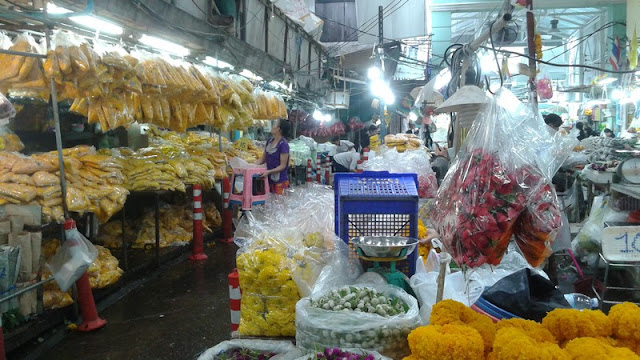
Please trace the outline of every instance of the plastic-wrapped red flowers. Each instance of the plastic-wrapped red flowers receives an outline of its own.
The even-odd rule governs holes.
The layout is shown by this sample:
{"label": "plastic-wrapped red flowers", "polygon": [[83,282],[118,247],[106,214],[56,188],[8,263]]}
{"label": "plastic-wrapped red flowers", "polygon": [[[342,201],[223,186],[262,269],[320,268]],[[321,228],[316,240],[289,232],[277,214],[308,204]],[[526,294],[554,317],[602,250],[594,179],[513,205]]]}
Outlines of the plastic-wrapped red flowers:
{"label": "plastic-wrapped red flowers", "polygon": [[364,355],[353,353],[346,351],[344,351],[338,348],[326,348],[324,352],[318,352],[315,359],[322,360],[326,359],[329,360],[375,360],[374,356],[370,354],[368,355]]}
{"label": "plastic-wrapped red flowers", "polygon": [[523,167],[510,172],[497,156],[477,148],[470,156],[463,160],[451,176],[451,182],[438,195],[436,200],[437,206],[432,217],[434,223],[441,226],[440,235],[457,263],[475,267],[485,264],[498,265],[508,246],[512,235],[515,235],[516,242],[531,265],[538,266],[550,255],[550,246],[562,224],[561,210],[555,192],[547,179],[539,174],[532,167]]}
{"label": "plastic-wrapped red flowers", "polygon": [[562,225],[562,211],[550,179],[567,155],[567,150],[570,143],[553,137],[540,120],[511,94],[502,90],[492,100],[484,113],[478,117],[467,137],[456,161],[447,174],[431,206],[431,219],[447,249],[459,265],[477,267],[485,264],[498,265],[507,249],[512,236],[529,263],[537,267],[551,254],[551,246]]}

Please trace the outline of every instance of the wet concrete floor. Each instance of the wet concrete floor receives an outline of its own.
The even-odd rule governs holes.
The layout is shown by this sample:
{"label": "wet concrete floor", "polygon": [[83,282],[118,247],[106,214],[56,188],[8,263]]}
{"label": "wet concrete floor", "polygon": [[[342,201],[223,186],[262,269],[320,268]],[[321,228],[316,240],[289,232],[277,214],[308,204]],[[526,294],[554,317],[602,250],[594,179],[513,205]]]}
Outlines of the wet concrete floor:
{"label": "wet concrete floor", "polygon": [[171,266],[160,269],[158,273],[99,314],[109,322],[105,328],[89,333],[72,333],[40,358],[50,360],[80,359],[85,360],[127,360],[196,359],[201,352],[230,337],[231,328],[230,324],[228,284],[227,276],[234,269],[236,246],[232,244],[216,244],[212,247],[205,247],[205,252],[209,257],[204,263],[192,263],[184,255]]}

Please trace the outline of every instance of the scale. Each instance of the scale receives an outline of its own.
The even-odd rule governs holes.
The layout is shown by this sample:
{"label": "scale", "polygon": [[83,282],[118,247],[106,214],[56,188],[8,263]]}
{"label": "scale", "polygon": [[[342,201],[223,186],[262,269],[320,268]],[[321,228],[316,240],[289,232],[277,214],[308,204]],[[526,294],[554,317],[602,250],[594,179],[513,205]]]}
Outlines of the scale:
{"label": "scale", "polygon": [[[364,236],[362,237],[356,237],[351,239],[351,243],[355,248],[357,255],[363,260],[373,262],[373,267],[366,270],[369,272],[374,272],[383,276],[389,284],[408,290],[406,284],[406,275],[396,269],[396,262],[406,259],[415,249],[418,243],[418,239],[406,237],[382,236]],[[381,263],[389,263],[389,267],[381,266]]]}
{"label": "scale", "polygon": [[[618,165],[617,171],[618,175],[623,182],[630,184],[636,185],[640,185],[640,158],[633,157],[623,161]],[[633,155],[638,155],[637,150]]]}

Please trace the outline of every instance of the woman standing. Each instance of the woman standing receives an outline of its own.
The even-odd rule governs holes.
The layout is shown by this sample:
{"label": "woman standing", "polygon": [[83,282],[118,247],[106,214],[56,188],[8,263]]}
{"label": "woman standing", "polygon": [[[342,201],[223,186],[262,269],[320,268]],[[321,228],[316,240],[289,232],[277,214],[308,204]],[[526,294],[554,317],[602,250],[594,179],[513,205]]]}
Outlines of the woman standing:
{"label": "woman standing", "polygon": [[286,139],[290,134],[291,126],[288,120],[279,120],[279,122],[273,125],[271,130],[272,138],[267,141],[263,157],[256,163],[259,165],[266,163],[267,170],[263,175],[268,177],[271,192],[277,194],[283,194],[284,190],[289,187],[288,171],[289,165],[289,146]]}

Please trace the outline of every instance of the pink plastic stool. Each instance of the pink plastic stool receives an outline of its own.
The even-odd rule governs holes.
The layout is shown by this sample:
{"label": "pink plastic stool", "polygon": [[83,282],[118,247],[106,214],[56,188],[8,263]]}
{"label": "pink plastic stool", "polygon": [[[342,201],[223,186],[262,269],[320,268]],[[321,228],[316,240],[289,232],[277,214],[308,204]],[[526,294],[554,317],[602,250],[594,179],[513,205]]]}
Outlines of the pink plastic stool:
{"label": "pink plastic stool", "polygon": [[[264,204],[269,193],[269,186],[267,177],[261,178],[259,177],[265,172],[265,168],[242,168],[242,169],[233,169],[233,177],[231,182],[232,188],[229,197],[229,202],[232,204],[242,205],[242,210],[251,210],[252,205]],[[250,182],[246,180],[250,178]]]}

